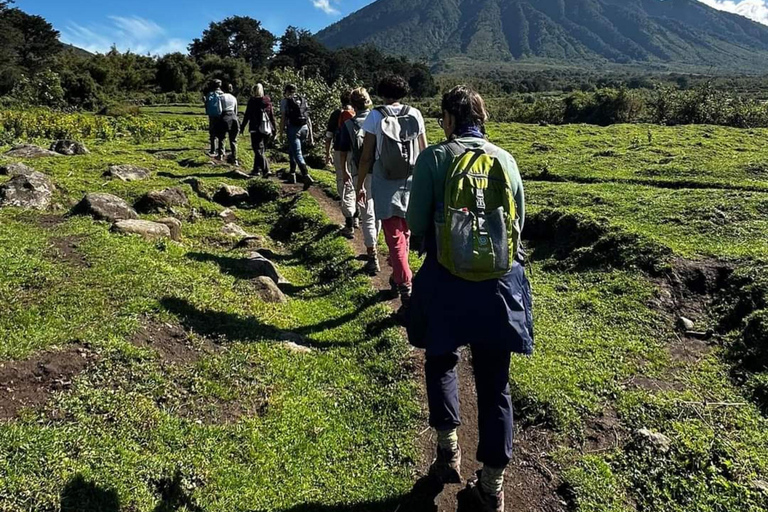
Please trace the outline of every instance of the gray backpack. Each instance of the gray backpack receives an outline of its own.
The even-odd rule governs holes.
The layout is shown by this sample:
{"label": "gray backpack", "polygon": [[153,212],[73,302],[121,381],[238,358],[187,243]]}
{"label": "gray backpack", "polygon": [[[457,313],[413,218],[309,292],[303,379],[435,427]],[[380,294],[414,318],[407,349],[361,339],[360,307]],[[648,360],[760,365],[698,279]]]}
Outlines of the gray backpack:
{"label": "gray backpack", "polygon": [[380,107],[376,109],[384,116],[381,123],[382,139],[382,145],[380,152],[379,162],[385,178],[392,180],[400,180],[408,178],[411,174],[419,153],[418,139],[420,130],[418,119],[411,112],[411,107],[403,106],[399,114],[394,115],[388,107]]}
{"label": "gray backpack", "polygon": [[362,129],[363,124],[368,114],[364,116],[357,116],[354,118],[346,121],[344,125],[349,134],[351,142],[352,163],[353,170],[356,172],[359,166],[362,155],[365,133]]}

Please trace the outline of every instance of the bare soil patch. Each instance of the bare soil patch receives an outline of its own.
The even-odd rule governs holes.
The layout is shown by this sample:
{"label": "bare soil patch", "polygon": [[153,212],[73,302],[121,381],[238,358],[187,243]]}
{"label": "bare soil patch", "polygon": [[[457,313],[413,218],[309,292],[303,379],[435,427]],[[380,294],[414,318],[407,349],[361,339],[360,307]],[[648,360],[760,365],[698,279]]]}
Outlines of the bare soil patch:
{"label": "bare soil patch", "polygon": [[130,340],[132,344],[144,348],[151,348],[156,351],[163,362],[182,364],[188,364],[196,362],[204,355],[215,352],[215,346],[209,342],[204,342],[202,346],[196,347],[193,343],[188,334],[182,327],[163,323],[152,323],[139,330]]}
{"label": "bare soil patch", "polygon": [[25,360],[0,363],[0,420],[11,420],[17,417],[22,408],[38,408],[43,406],[54,392],[65,391],[72,387],[74,378],[83,371],[97,359],[96,355],[81,345],[72,345],[62,350],[45,352]]}
{"label": "bare soil patch", "polygon": [[69,236],[57,237],[50,239],[51,248],[48,255],[52,260],[64,262],[79,267],[89,267],[90,264],[85,257],[78,249],[84,237],[83,235],[71,235]]}

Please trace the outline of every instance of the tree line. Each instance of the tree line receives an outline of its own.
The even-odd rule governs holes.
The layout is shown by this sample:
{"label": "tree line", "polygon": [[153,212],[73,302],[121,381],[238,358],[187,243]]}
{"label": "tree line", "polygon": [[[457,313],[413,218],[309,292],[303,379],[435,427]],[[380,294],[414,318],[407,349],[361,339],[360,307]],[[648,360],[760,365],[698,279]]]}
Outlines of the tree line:
{"label": "tree line", "polygon": [[264,28],[258,20],[243,16],[234,16],[213,23],[188,46],[189,54],[173,53],[162,56],[139,55],[129,51],[123,52],[114,47],[104,54],[92,54],[61,43],[58,32],[42,17],[28,14],[11,4],[12,0],[0,0],[0,103],[7,106],[18,104],[97,109],[111,104],[129,102],[144,104],[200,101],[201,92],[212,79],[219,79],[234,85],[236,92],[245,95],[249,87],[276,70],[290,68],[329,84],[345,80],[372,86],[383,76],[392,73],[404,76],[410,84],[415,97],[433,96],[438,92],[435,80],[426,64],[386,55],[372,45],[330,51],[308,31],[290,26],[280,38]]}

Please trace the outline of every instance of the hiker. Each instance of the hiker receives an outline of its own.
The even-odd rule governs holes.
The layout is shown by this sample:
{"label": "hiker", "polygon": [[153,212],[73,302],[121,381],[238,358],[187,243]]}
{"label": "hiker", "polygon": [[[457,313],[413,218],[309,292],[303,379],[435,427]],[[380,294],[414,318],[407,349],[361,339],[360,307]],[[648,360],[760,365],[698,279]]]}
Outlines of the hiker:
{"label": "hiker", "polygon": [[[379,224],[375,216],[373,199],[371,192],[371,175],[366,176],[365,181],[361,186],[366,193],[366,200],[364,204],[357,206],[354,192],[358,184],[359,176],[358,169],[362,155],[365,133],[362,128],[364,123],[370,112],[372,104],[369,94],[365,88],[359,88],[352,91],[350,95],[350,102],[356,113],[354,117],[346,121],[339,132],[337,146],[339,162],[339,167],[344,170],[343,183],[339,190],[347,191],[351,190],[353,194],[340,194],[342,198],[342,209],[346,219],[354,215],[355,209],[359,214],[359,220],[367,252],[367,261],[363,271],[373,276],[380,272],[380,266],[377,250],[377,242],[379,231]],[[348,220],[346,228],[351,226]],[[354,223],[351,230],[354,234]]]}
{"label": "hiker", "polygon": [[[330,115],[327,126],[325,140],[325,161],[327,165],[333,165],[336,173],[337,192],[341,198],[342,212],[345,218],[345,225],[341,232],[342,236],[350,239],[354,238],[355,221],[357,220],[356,202],[354,185],[351,179],[347,181],[346,176],[351,176],[346,166],[342,166],[341,158],[342,153],[339,149],[339,136],[342,131],[344,124],[355,116],[355,110],[350,104],[351,90],[344,90],[341,95],[341,108],[337,109]],[[330,154],[333,148],[333,155]]]}
{"label": "hiker", "polygon": [[236,166],[240,165],[237,159],[237,138],[239,133],[238,108],[238,103],[236,98],[233,94],[233,84],[228,84],[227,91],[220,96],[221,109],[222,110],[217,137],[219,148],[218,146],[217,158],[224,160],[226,153],[224,146],[224,139],[229,136],[230,154],[227,161]]}
{"label": "hiker", "polygon": [[400,296],[401,306],[396,315],[403,321],[407,316],[411,293],[412,273],[408,262],[410,233],[406,220],[414,164],[419,153],[427,147],[427,141],[424,121],[420,110],[402,104],[401,100],[409,94],[409,84],[400,76],[393,75],[383,78],[378,87],[378,92],[386,104],[371,111],[362,126],[365,136],[358,172],[357,189],[358,204],[366,205],[368,193],[364,185],[371,173],[371,195],[373,200],[376,219],[381,222],[389,252],[389,263],[393,271],[389,284]]}
{"label": "hiker", "polygon": [[222,80],[215,79],[211,84],[210,90],[205,96],[205,102],[206,112],[209,122],[209,139],[210,145],[209,156],[213,157],[217,155],[217,133],[222,112],[220,99],[223,94],[222,88]]}
{"label": "hiker", "polygon": [[254,154],[254,161],[252,175],[260,175],[265,178],[270,175],[270,165],[265,153],[268,142],[275,137],[277,124],[275,120],[272,102],[270,97],[264,94],[264,88],[262,84],[258,84],[252,88],[252,96],[248,102],[240,132],[244,133],[250,123],[250,131],[251,143]]}
{"label": "hiker", "polygon": [[533,350],[533,329],[531,290],[524,271],[520,241],[525,214],[524,190],[517,164],[510,154],[487,141],[483,135],[487,114],[483,98],[469,87],[458,86],[443,96],[440,124],[448,140],[429,148],[420,155],[415,167],[407,218],[415,244],[421,239],[426,252],[425,262],[414,279],[408,335],[413,346],[426,349],[425,371],[431,427],[436,428],[438,444],[433,470],[444,479],[460,478],[461,453],[457,430],[460,425],[457,367],[460,347],[470,345],[477,392],[479,439],[477,458],[484,466],[467,487],[479,510],[486,512],[504,511],[503,477],[512,454],[513,432],[513,411],[509,390],[509,374],[511,353],[531,354]]}
{"label": "hiker", "polygon": [[314,146],[314,138],[311,120],[309,116],[309,106],[305,98],[297,94],[297,89],[295,85],[289,84],[284,87],[284,97],[281,103],[281,135],[287,135],[290,163],[290,173],[287,181],[293,184],[297,183],[296,172],[297,165],[303,175],[304,190],[308,190],[314,182],[310,174],[302,152],[302,143],[307,142],[310,146]]}

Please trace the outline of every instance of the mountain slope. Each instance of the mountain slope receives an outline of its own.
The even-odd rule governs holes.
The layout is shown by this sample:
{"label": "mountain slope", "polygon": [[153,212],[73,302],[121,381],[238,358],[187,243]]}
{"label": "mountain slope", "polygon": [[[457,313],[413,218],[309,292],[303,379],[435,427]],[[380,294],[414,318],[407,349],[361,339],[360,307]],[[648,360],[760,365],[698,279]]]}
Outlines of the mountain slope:
{"label": "mountain slope", "polygon": [[318,33],[319,40],[333,48],[371,43],[389,53],[437,62],[458,57],[489,62],[533,60],[591,63],[608,62],[616,63],[683,64],[693,66],[748,70],[768,70],[768,27],[739,16],[713,9],[696,0],[379,0]]}

